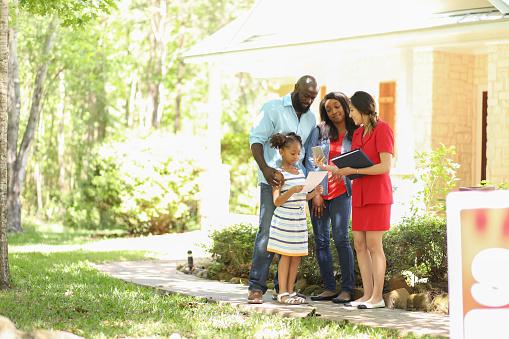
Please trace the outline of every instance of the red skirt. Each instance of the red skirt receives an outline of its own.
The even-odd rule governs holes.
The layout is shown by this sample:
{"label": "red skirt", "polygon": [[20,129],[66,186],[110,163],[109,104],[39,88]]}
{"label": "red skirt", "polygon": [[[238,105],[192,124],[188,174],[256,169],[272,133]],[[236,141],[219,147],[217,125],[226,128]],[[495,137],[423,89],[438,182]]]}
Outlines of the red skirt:
{"label": "red skirt", "polygon": [[386,231],[390,229],[390,224],[391,204],[370,204],[360,207],[352,207],[352,231]]}

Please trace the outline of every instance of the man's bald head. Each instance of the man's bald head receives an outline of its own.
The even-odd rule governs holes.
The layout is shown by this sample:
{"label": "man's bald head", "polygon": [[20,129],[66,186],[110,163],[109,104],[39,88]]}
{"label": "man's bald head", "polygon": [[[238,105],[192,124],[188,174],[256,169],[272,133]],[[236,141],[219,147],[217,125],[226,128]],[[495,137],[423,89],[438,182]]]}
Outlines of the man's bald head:
{"label": "man's bald head", "polygon": [[318,93],[318,88],[317,83],[314,77],[306,75],[299,78],[295,86],[294,90],[292,94],[292,104],[294,108],[297,112],[301,114],[307,112]]}
{"label": "man's bald head", "polygon": [[309,75],[305,75],[298,79],[298,80],[295,86],[296,88],[299,87],[314,87],[316,90],[317,86],[317,83],[315,78]]}

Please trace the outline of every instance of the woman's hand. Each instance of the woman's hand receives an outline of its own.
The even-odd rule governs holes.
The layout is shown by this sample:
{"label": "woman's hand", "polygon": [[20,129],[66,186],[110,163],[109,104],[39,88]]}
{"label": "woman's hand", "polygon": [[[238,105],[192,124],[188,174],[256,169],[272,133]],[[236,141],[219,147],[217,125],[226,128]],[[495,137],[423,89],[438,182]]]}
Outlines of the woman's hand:
{"label": "woman's hand", "polygon": [[353,174],[354,174],[358,171],[356,169],[349,167],[346,167],[342,168],[338,168],[332,173],[340,179],[341,177],[346,176]]}
{"label": "woman's hand", "polygon": [[326,157],[322,156],[320,157],[315,157],[315,164],[319,166],[322,170],[330,171],[334,174],[334,170],[338,168],[334,165],[328,165],[324,163],[326,159],[324,158]]}

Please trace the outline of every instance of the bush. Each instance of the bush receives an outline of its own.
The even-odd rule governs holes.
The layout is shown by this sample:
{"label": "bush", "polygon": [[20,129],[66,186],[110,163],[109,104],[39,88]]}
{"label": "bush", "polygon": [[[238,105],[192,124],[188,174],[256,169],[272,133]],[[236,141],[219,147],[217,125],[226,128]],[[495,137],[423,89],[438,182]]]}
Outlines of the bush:
{"label": "bush", "polygon": [[87,175],[69,201],[66,216],[66,222],[69,226],[92,228],[113,228],[122,227],[134,234],[160,234],[172,231],[182,231],[196,228],[198,224],[198,199],[199,187],[198,182],[200,171],[193,159],[178,153],[176,148],[184,142],[172,136],[157,133],[147,137],[130,138],[129,141],[108,143],[103,145],[94,152],[93,160],[89,163],[86,171]]}
{"label": "bush", "polygon": [[[249,274],[254,244],[258,228],[252,225],[240,224],[231,226],[225,229],[213,232],[212,236],[212,245],[209,251],[217,264],[212,276],[217,275],[219,268],[237,277],[241,277],[247,278]],[[310,231],[309,240],[309,255],[304,257],[299,268],[298,276],[306,279],[309,284],[321,284],[321,278],[314,248],[314,240],[313,233]],[[274,273],[277,269],[277,259],[275,259],[270,267],[268,281],[273,278]],[[335,268],[339,270],[337,253],[331,239],[331,245]]]}
{"label": "bush", "polygon": [[412,272],[420,278],[428,278],[428,282],[442,282],[447,281],[447,253],[446,222],[444,218],[436,216],[414,216],[403,220],[401,224],[387,232],[384,239],[384,247],[387,260],[387,276],[390,277],[399,274],[403,271],[407,270]]}
{"label": "bush", "polygon": [[[416,162],[416,173],[408,178],[412,179],[414,183],[418,183],[423,187],[417,194],[416,200],[422,202],[425,208],[425,213],[443,215],[445,212],[445,202],[446,196],[450,191],[456,187],[458,179],[456,176],[456,170],[461,166],[452,160],[456,153],[454,145],[448,148],[441,143],[437,148],[429,152],[425,151],[417,152],[415,156]],[[417,209],[414,205],[413,210]]]}
{"label": "bush", "polygon": [[[430,283],[443,283],[447,281],[447,269],[446,224],[444,218],[435,216],[417,217],[406,218],[400,225],[387,232],[384,238],[384,248],[388,264],[386,274],[387,279],[400,274],[404,271],[410,271],[420,278],[427,278]],[[258,227],[240,224],[219,231],[215,231],[212,235],[212,245],[209,250],[216,264],[212,277],[222,271],[227,272],[235,276],[247,278],[249,273],[254,243]],[[308,246],[310,255],[304,257],[299,268],[298,277],[304,278],[309,285],[321,285],[322,281],[315,251],[314,236],[310,229]],[[339,288],[341,279],[338,256],[332,238],[330,244],[334,268],[336,272],[335,276]],[[268,281],[273,278],[273,274],[277,268],[277,260],[274,260],[270,269]],[[355,262],[356,284],[360,287],[361,281],[355,255]],[[350,238],[353,246],[353,238],[350,232]]]}
{"label": "bush", "polygon": [[[236,277],[247,278],[249,274],[254,244],[258,228],[248,224],[233,225],[221,230],[214,231],[211,236],[212,240],[212,246],[207,250],[211,253],[213,260],[222,266],[216,266],[222,268],[227,272]],[[215,274],[220,273],[215,271]]]}
{"label": "bush", "polygon": [[232,171],[230,179],[231,183],[230,206],[230,210],[235,213],[250,214],[256,214],[258,207],[258,197],[259,195],[257,183],[257,166],[252,157],[249,144],[249,132],[244,132],[228,133],[223,136],[221,146],[221,154],[223,162],[231,166],[236,171]]}

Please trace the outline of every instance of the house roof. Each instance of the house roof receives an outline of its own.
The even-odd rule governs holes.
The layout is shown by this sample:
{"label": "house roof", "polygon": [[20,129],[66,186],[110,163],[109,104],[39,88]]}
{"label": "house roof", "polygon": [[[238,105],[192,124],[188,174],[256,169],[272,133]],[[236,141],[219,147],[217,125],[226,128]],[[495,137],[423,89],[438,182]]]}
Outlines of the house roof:
{"label": "house roof", "polygon": [[218,31],[197,44],[185,53],[184,58],[202,60],[211,57],[243,51],[266,49],[277,47],[293,46],[386,34],[406,32],[460,24],[496,21],[509,21],[509,16],[502,14],[487,0],[381,0],[316,0],[312,2],[304,0],[258,0],[252,8]]}

